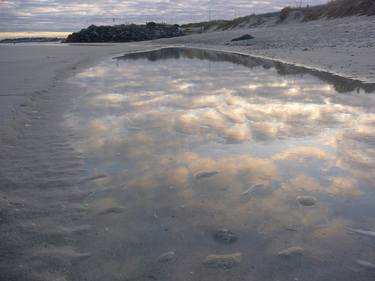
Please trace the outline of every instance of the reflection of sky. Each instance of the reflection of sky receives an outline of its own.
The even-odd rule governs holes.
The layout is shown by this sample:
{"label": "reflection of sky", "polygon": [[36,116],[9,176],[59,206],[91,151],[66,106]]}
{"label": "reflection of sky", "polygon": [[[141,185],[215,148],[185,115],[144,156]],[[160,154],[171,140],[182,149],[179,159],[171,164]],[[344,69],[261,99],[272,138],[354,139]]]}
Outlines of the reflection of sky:
{"label": "reflection of sky", "polygon": [[[335,90],[343,84],[331,77],[325,77],[325,82],[308,73],[278,74],[279,70],[269,65],[265,67],[258,61],[253,61],[251,67],[220,60],[209,60],[202,51],[186,51],[185,55],[177,59],[164,59],[160,52],[137,55],[137,59],[125,59],[104,62],[79,74],[73,81],[85,88],[85,95],[77,99],[77,108],[67,119],[67,123],[83,137],[75,146],[88,156],[87,165],[91,173],[107,174],[106,183],[95,188],[111,190],[117,194],[113,204],[116,208],[124,204],[140,216],[144,208],[152,205],[155,209],[183,207],[195,214],[198,209],[202,216],[186,219],[186,225],[172,225],[176,232],[183,231],[188,224],[197,227],[215,225],[232,227],[241,233],[252,233],[265,239],[264,253],[265,257],[286,247],[300,245],[308,250],[308,257],[318,262],[333,256],[328,271],[337,272],[339,263],[349,264],[358,257],[375,261],[372,251],[363,249],[359,241],[346,233],[348,227],[375,229],[375,220],[368,216],[375,208],[366,202],[374,202],[375,164],[375,120],[374,116],[375,96],[358,89],[341,93]],[[318,197],[318,206],[304,208],[295,203],[298,195],[309,195]],[[195,177],[198,173],[217,171],[217,175],[201,179]],[[284,230],[291,225],[299,230],[292,235]],[[272,264],[272,259],[266,259],[265,264]],[[256,185],[249,193],[249,187]],[[138,226],[137,221],[131,223]]]}

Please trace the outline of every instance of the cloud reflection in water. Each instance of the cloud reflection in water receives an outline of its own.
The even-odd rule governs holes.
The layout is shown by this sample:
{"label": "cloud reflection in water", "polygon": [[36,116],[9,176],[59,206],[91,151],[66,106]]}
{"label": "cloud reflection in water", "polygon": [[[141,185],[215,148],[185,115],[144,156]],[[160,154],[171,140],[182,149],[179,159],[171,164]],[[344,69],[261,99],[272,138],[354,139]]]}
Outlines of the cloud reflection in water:
{"label": "cloud reflection in water", "polygon": [[[297,275],[304,276],[303,280],[320,280],[316,273],[313,277],[308,274],[324,264],[320,277],[348,280],[354,276],[369,280],[367,273],[343,272],[341,264],[350,267],[355,257],[375,261],[371,248],[364,249],[358,240],[346,233],[346,228],[354,225],[375,230],[375,223],[368,214],[375,211],[375,206],[361,209],[361,202],[375,201],[375,148],[374,111],[375,105],[374,86],[276,63],[241,56],[209,51],[171,48],[151,52],[132,54],[90,68],[74,78],[74,82],[85,87],[85,94],[77,100],[77,110],[67,118],[67,123],[83,137],[74,144],[88,157],[87,169],[109,175],[105,184],[108,193],[95,196],[89,202],[97,215],[97,205],[102,213],[104,203],[115,197],[116,207],[123,206],[127,211],[116,216],[130,219],[129,225],[138,230],[132,238],[113,236],[126,246],[139,238],[149,250],[164,252],[176,247],[184,256],[172,271],[183,272],[195,267],[199,278],[208,274],[195,263],[211,252],[226,251],[211,242],[208,232],[219,227],[229,227],[241,235],[237,249],[257,266],[253,275],[264,280],[274,274],[285,278]],[[274,253],[296,244],[307,250],[305,263],[302,267],[274,269]],[[300,195],[309,195],[318,197],[318,206],[302,208],[295,199]],[[139,262],[126,272],[134,276],[142,262],[150,262],[143,248],[133,252]],[[207,280],[245,275],[250,272],[242,266],[235,272],[226,272],[224,277],[211,272]],[[126,226],[113,222],[114,233],[126,232]],[[197,172],[219,172],[207,178],[196,179]],[[184,275],[160,275],[166,280],[171,276],[184,281]],[[176,223],[169,218],[173,212],[182,218]],[[168,239],[160,230],[160,226],[169,229]],[[114,247],[109,240],[97,248]],[[98,224],[109,223],[102,218],[95,218]],[[89,186],[94,192],[104,187]],[[142,234],[142,230],[154,236]]]}

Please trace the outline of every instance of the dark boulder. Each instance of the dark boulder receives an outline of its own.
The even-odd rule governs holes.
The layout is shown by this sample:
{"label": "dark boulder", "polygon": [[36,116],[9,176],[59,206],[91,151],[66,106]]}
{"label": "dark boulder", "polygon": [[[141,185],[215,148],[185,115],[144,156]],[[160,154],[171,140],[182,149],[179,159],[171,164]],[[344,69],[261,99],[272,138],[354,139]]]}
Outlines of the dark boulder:
{"label": "dark boulder", "polygon": [[244,34],[246,35],[243,35],[239,37],[232,39],[231,42],[246,40],[254,39],[254,37],[248,34]]}

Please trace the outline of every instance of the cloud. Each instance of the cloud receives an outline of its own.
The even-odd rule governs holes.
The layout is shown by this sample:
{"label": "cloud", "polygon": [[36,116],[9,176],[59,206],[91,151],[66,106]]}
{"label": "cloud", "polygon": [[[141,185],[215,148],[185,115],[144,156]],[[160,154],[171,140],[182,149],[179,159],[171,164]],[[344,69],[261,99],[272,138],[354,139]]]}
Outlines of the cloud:
{"label": "cloud", "polygon": [[326,152],[321,149],[314,147],[305,147],[299,146],[301,147],[296,147],[290,148],[275,155],[273,157],[274,160],[292,160],[299,161],[306,160],[311,158],[324,159],[328,159],[332,157]]}
{"label": "cloud", "polygon": [[[101,0],[97,1],[79,0],[2,0],[0,3],[0,32],[11,31],[73,31],[78,30],[91,24],[113,24],[113,18],[116,18],[116,22],[121,23],[133,22],[138,23],[143,23],[147,21],[151,21],[180,23],[207,20],[209,11],[212,19],[226,19],[256,13],[279,10],[283,7],[290,5],[295,5],[295,1],[285,0],[268,0],[257,1],[233,0],[229,1],[223,0],[210,1],[186,0],[142,0],[138,1],[120,0]],[[311,0],[309,4],[318,4],[326,2],[325,0]]]}

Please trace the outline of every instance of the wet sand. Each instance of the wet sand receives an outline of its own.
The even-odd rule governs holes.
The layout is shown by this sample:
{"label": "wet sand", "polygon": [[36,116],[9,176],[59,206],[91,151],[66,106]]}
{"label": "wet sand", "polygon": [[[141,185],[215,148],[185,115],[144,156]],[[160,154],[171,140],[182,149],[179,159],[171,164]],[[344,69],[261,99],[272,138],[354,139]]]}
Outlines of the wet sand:
{"label": "wet sand", "polygon": [[[0,159],[1,235],[0,280],[65,280],[54,274],[39,276],[32,273],[30,268],[48,268],[52,255],[57,260],[84,258],[85,253],[78,253],[69,246],[59,248],[58,244],[63,244],[80,234],[89,231],[84,225],[75,225],[74,222],[86,209],[81,203],[82,198],[87,195],[77,190],[77,185],[90,179],[84,179],[82,167],[82,156],[70,144],[70,133],[62,125],[63,115],[72,105],[73,97],[77,95],[76,90],[65,80],[77,72],[101,59],[110,58],[127,50],[137,50],[140,48],[130,45],[80,46],[47,46],[32,45],[0,46],[1,70],[0,144]],[[56,244],[56,250],[45,250],[45,242]],[[65,212],[69,208],[69,215]]]}
{"label": "wet sand", "polygon": [[[371,280],[371,271],[356,266],[355,260],[373,261],[370,240],[360,240],[345,230],[350,227],[371,229],[375,222],[364,214],[372,212],[372,196],[362,197],[371,191],[373,165],[357,154],[366,150],[371,157],[372,134],[361,129],[371,125],[372,88],[325,75],[318,77],[308,71],[271,63],[241,57],[198,51],[182,58],[185,68],[177,72],[179,62],[173,60],[180,52],[165,53],[162,61],[156,61],[150,69],[148,63],[161,58],[159,53],[150,56],[141,53],[116,61],[109,58],[98,64],[90,61],[84,69],[77,67],[75,75],[62,76],[46,91],[32,94],[20,109],[7,134],[3,135],[0,154],[1,244],[0,271],[4,280],[220,280],[248,278],[252,280],[300,278],[304,280],[319,280],[326,277],[344,276],[349,280],[359,276],[364,280]],[[298,196],[314,195],[316,206],[304,206],[298,203]],[[300,169],[296,177],[284,178],[279,175],[290,175],[289,169]],[[214,234],[230,235],[221,239],[232,243],[219,243]],[[292,139],[296,142],[289,149],[283,141]],[[304,110],[297,104],[305,102],[311,104]],[[354,142],[356,146],[353,154],[348,149]],[[341,141],[333,146],[335,135]],[[350,211],[364,205],[360,212]],[[347,179],[349,171],[355,180]],[[348,120],[358,120],[357,126]],[[136,43],[133,50],[140,50]]]}
{"label": "wet sand", "polygon": [[8,127],[11,120],[16,118],[15,113],[19,112],[32,99],[37,96],[45,96],[47,93],[57,95],[56,88],[57,84],[61,85],[67,77],[71,76],[78,71],[102,59],[111,57],[128,51],[141,50],[145,49],[142,45],[130,44],[77,44],[73,45],[59,44],[20,44],[14,45],[2,44],[0,47],[0,96],[1,100],[0,107],[0,129],[2,131]]}

